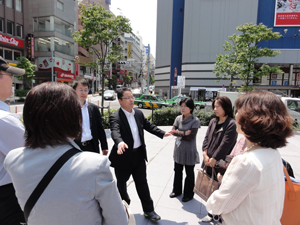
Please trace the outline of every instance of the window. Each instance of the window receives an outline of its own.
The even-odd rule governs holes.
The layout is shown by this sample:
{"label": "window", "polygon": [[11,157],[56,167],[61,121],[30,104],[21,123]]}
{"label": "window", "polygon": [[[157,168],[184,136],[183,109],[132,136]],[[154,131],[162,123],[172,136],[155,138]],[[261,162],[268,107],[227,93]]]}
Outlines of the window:
{"label": "window", "polygon": [[69,55],[73,55],[74,53],[74,44],[71,43],[67,41],[55,37],[54,40],[55,51],[56,51]]}
{"label": "window", "polygon": [[57,8],[63,11],[63,3],[59,1],[57,1]]}
{"label": "window", "polygon": [[37,51],[40,52],[46,52],[50,51],[50,46],[51,40],[49,36],[49,38],[45,37],[43,38],[38,38],[36,39],[37,43]]}
{"label": "window", "polygon": [[6,49],[4,49],[4,58],[8,60],[13,60],[12,54],[12,50]]}
{"label": "window", "polygon": [[17,36],[21,38],[23,37],[22,32],[22,25],[17,24],[16,26],[17,32]]}
{"label": "window", "polygon": [[0,32],[4,32],[4,19],[2,18],[0,18]]}
{"label": "window", "polygon": [[13,35],[14,35],[14,31],[13,33],[14,27],[14,23],[10,21],[7,21],[7,33]]}
{"label": "window", "polygon": [[13,0],[6,0],[6,7],[13,8]]}
{"label": "window", "polygon": [[42,18],[38,18],[38,25],[37,29],[39,30],[36,30],[36,26],[35,28],[35,31],[39,31],[39,32],[46,31],[50,31],[50,17],[40,17]]}
{"label": "window", "polygon": [[15,3],[16,11],[22,12],[22,0],[16,0]]}
{"label": "window", "polygon": [[3,0],[0,0],[0,4],[3,4]]}
{"label": "window", "polygon": [[20,51],[16,51],[15,49],[14,54],[14,60],[17,60],[17,58],[21,57],[21,52]]}
{"label": "window", "polygon": [[0,56],[3,57],[3,48],[0,47]]}
{"label": "window", "polygon": [[54,17],[54,30],[63,34],[67,36],[72,37],[71,29],[72,31],[73,29],[73,25],[63,21],[63,20],[60,19],[56,17]]}

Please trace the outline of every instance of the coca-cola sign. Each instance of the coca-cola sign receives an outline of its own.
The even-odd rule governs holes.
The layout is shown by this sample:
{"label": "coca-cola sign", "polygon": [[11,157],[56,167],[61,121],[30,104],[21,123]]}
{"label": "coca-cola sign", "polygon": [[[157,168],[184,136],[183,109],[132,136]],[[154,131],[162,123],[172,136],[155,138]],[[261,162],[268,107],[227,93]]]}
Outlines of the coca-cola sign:
{"label": "coca-cola sign", "polygon": [[19,39],[7,36],[6,35],[0,34],[0,42],[16,46],[17,47],[19,47],[24,48],[24,41]]}
{"label": "coca-cola sign", "polygon": [[59,72],[56,74],[58,74],[58,78],[67,79],[75,80],[73,79],[75,79],[75,75],[73,74],[71,74]]}

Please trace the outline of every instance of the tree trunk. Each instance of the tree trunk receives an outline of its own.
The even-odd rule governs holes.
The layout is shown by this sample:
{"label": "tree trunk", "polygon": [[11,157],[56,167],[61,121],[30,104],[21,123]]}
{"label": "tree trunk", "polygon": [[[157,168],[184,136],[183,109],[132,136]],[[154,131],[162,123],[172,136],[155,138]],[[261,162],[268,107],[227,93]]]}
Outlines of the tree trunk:
{"label": "tree trunk", "polygon": [[104,113],[103,114],[104,106],[104,96],[105,82],[104,65],[103,67],[103,64],[101,69],[102,75],[102,88],[101,93],[102,91],[101,107],[101,114],[103,117]]}

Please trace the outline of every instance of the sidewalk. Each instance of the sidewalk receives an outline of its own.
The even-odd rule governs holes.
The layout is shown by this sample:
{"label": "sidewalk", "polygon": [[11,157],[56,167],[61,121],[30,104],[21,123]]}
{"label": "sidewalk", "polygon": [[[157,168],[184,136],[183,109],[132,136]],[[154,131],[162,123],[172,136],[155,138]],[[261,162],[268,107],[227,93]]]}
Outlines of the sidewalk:
{"label": "sidewalk", "polygon": [[[185,203],[181,202],[182,195],[176,198],[169,198],[169,194],[171,193],[173,184],[173,168],[174,164],[173,157],[173,151],[175,140],[174,136],[161,139],[145,131],[145,140],[147,147],[148,158],[147,171],[147,177],[151,195],[154,202],[155,211],[160,215],[162,219],[155,223],[144,218],[142,207],[135,188],[132,178],[128,181],[128,192],[131,199],[130,207],[135,216],[136,222],[137,225],[149,225],[153,224],[168,225],[187,225],[210,224],[208,223],[202,223],[200,219],[207,214],[204,201],[199,197],[195,195],[193,200]],[[290,138],[287,146],[279,150],[283,158],[290,163],[294,171],[296,178],[300,180],[300,166],[299,162],[300,158],[300,153],[299,149],[300,143],[300,132],[297,132],[294,136]],[[197,137],[197,147],[199,152],[200,160],[202,162],[202,144],[207,128],[208,127],[201,127],[198,132]],[[112,147],[113,143],[112,139],[108,137],[109,150]],[[170,130],[172,126],[164,126],[160,128],[166,131]],[[195,177],[199,168],[201,164],[197,164],[195,167]],[[185,173],[184,171],[183,177],[185,177]]]}

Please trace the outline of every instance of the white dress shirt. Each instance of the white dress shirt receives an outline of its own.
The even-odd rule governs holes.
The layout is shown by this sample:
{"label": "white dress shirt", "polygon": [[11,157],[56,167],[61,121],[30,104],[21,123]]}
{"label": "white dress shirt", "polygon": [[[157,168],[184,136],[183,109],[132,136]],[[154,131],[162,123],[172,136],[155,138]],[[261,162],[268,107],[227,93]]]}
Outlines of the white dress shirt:
{"label": "white dress shirt", "polygon": [[92,139],[93,138],[91,132],[90,126],[90,122],[88,108],[88,102],[86,101],[84,105],[82,107],[82,133],[81,142],[88,141]]}
{"label": "white dress shirt", "polygon": [[3,163],[5,158],[9,151],[16,148],[25,146],[24,145],[25,140],[24,137],[24,131],[25,133],[24,127],[21,121],[15,117],[12,113],[9,112],[9,106],[5,103],[1,101],[0,102],[0,186],[11,183],[11,179],[9,175],[3,167]]}
{"label": "white dress shirt", "polygon": [[[134,112],[133,108],[131,113],[127,111],[121,107],[126,116],[130,127],[134,142],[134,144],[133,148],[135,149],[141,146],[141,142],[137,125],[134,115],[135,115],[135,110]],[[118,148],[120,144],[125,142],[121,142],[118,144]]]}
{"label": "white dress shirt", "polygon": [[[127,225],[128,221],[124,206],[123,205],[114,179],[110,170],[110,162],[107,157],[96,153],[85,151],[77,154],[67,161],[51,181],[36,203],[32,210],[28,219],[28,224],[33,225],[93,225],[99,224],[112,225]],[[70,144],[65,144],[57,145],[53,147],[47,145],[45,149],[37,148],[33,149],[27,148],[18,148],[10,151],[5,160],[4,164],[5,168],[11,176],[16,193],[21,209],[24,209],[25,204],[32,192],[43,177],[59,157],[74,146],[78,149],[80,148],[69,138]]]}
{"label": "white dress shirt", "polygon": [[285,193],[285,187],[283,173],[283,166],[280,154],[278,151],[270,148],[262,148],[246,152],[241,155],[234,157],[227,170],[223,178],[220,188],[213,193],[208,200],[206,207],[208,212],[212,214],[219,215],[221,214],[224,220],[223,224],[232,225],[248,224],[263,225],[281,225],[280,220],[283,209]]}

